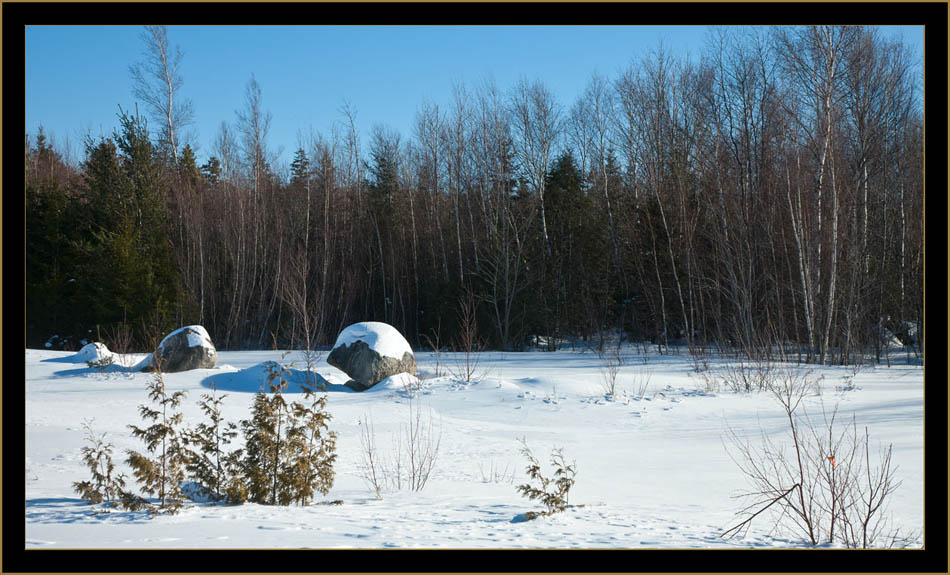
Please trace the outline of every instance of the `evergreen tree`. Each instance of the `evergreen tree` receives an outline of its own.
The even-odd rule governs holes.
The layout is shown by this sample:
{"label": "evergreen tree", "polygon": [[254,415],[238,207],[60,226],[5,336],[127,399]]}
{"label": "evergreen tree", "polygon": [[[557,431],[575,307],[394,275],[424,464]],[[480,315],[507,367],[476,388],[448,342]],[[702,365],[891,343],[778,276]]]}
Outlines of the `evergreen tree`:
{"label": "evergreen tree", "polygon": [[179,268],[173,256],[161,169],[156,159],[144,120],[121,113],[121,131],[116,132],[113,139],[102,140],[97,145],[88,140],[82,194],[86,199],[75,223],[82,232],[74,244],[79,254],[76,276],[77,309],[83,314],[79,319],[90,328],[97,324],[110,324],[126,321],[136,329],[139,339],[145,341],[147,326],[158,322],[157,329],[167,331],[171,326],[171,313],[184,298]]}
{"label": "evergreen tree", "polygon": [[576,461],[568,464],[561,448],[552,450],[550,462],[554,469],[554,476],[545,477],[542,472],[540,461],[536,458],[528,447],[525,439],[521,439],[521,452],[529,461],[526,472],[530,479],[539,481],[540,487],[528,483],[517,486],[517,491],[531,500],[539,500],[545,505],[546,510],[539,513],[529,512],[526,516],[530,519],[542,515],[550,515],[567,509],[569,492],[575,483],[576,471]]}
{"label": "evergreen tree", "polygon": [[219,180],[221,172],[221,167],[220,160],[216,157],[212,155],[206,163],[202,165],[200,169],[202,174],[210,186],[214,186]]}
{"label": "evergreen tree", "polygon": [[291,165],[291,186],[295,187],[304,188],[307,184],[311,173],[310,162],[303,148],[298,148],[295,153],[293,161]]}
{"label": "evergreen tree", "polygon": [[158,354],[154,353],[153,362],[156,368],[149,386],[149,398],[158,409],[143,405],[139,406],[140,416],[147,422],[153,422],[147,427],[142,428],[129,424],[133,436],[144,440],[148,453],[154,454],[154,458],[128,449],[126,462],[133,468],[133,473],[143,492],[159,499],[158,510],[176,514],[184,500],[183,485],[187,460],[181,429],[182,414],[176,411],[185,395],[182,390],[169,394],[166,388]]}
{"label": "evergreen tree", "polygon": [[25,200],[26,223],[25,232],[25,289],[29,296],[26,301],[26,328],[27,346],[40,348],[51,334],[78,335],[77,310],[70,302],[76,276],[73,242],[76,237],[76,223],[73,216],[75,204],[69,196],[68,189],[55,180],[30,177],[26,183]]}
{"label": "evergreen tree", "polygon": [[240,483],[238,464],[242,450],[226,451],[226,448],[238,434],[235,422],[225,422],[221,412],[221,406],[226,395],[217,395],[216,388],[212,387],[212,394],[203,394],[201,400],[197,403],[208,420],[187,431],[184,436],[187,459],[186,468],[198,485],[199,493],[215,501],[240,502],[242,497],[232,498],[235,482]]}
{"label": "evergreen tree", "polygon": [[86,438],[88,445],[82,448],[83,461],[89,469],[92,476],[92,481],[73,482],[73,489],[90,504],[101,503],[107,500],[113,507],[125,484],[125,475],[115,473],[115,468],[112,461],[113,443],[105,443],[105,434],[96,435],[93,430],[90,421],[84,421],[83,427],[86,431]]}
{"label": "evergreen tree", "polygon": [[270,395],[262,389],[255,395],[251,419],[241,421],[246,441],[245,451],[242,466],[248,491],[248,499],[257,503],[274,505],[287,503],[287,498],[285,484],[289,478],[288,465],[290,447],[287,440],[288,429],[293,426],[290,420],[292,414],[283,395],[287,384],[285,377],[287,370],[281,364],[274,362],[270,365],[267,384]]}
{"label": "evergreen tree", "polygon": [[178,172],[181,179],[192,187],[197,187],[201,177],[201,173],[197,165],[194,153],[190,145],[186,145],[182,150],[178,162]]}
{"label": "evergreen tree", "polygon": [[292,406],[294,417],[293,425],[288,433],[288,439],[292,446],[291,451],[293,455],[290,467],[292,471],[290,475],[289,494],[291,501],[305,506],[314,496],[316,492],[326,495],[332,487],[335,474],[333,467],[336,457],[335,451],[336,433],[328,431],[328,425],[331,415],[326,411],[327,395],[318,396],[309,386],[304,386],[305,403],[294,402]]}
{"label": "evergreen tree", "polygon": [[608,261],[609,248],[604,228],[595,216],[591,196],[587,193],[584,180],[571,153],[567,152],[558,157],[548,175],[546,184],[547,194],[546,200],[550,208],[548,224],[551,235],[552,250],[559,276],[554,279],[560,293],[556,300],[559,305],[557,314],[561,328],[571,333],[591,333],[601,326],[590,324],[602,317],[601,310],[608,295]]}

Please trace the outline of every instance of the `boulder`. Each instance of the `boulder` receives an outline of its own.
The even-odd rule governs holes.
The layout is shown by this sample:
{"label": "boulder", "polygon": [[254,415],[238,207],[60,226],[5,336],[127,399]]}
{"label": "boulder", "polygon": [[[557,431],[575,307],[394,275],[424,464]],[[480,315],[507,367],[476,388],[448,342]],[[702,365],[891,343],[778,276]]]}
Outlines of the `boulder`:
{"label": "boulder", "polygon": [[899,349],[903,347],[903,343],[899,340],[891,330],[886,327],[881,328],[877,325],[873,325],[871,328],[874,336],[878,338],[881,345],[890,349]]}
{"label": "boulder", "polygon": [[918,333],[918,327],[917,323],[908,321],[902,321],[894,330],[894,336],[905,346],[911,347],[917,345],[918,341],[917,335]]}
{"label": "boulder", "polygon": [[[170,373],[190,370],[211,368],[215,367],[217,359],[216,349],[204,327],[199,325],[192,325],[177,329],[163,339],[156,350],[162,371]],[[150,357],[141,371],[154,371],[154,360]]]}
{"label": "boulder", "polygon": [[347,327],[340,333],[327,359],[327,363],[343,371],[353,380],[347,384],[355,390],[362,391],[395,374],[403,373],[416,374],[416,363],[411,347],[399,331],[387,324],[379,322],[361,322]]}

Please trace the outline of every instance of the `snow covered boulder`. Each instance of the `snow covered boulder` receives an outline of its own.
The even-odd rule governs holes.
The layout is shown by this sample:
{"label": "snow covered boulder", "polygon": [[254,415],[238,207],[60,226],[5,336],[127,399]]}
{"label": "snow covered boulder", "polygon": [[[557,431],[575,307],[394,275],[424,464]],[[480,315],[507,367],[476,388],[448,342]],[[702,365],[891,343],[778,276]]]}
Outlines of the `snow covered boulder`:
{"label": "snow covered boulder", "polygon": [[[192,325],[177,329],[164,338],[158,346],[157,352],[163,372],[176,372],[215,367],[217,359],[216,349],[204,327],[200,325]],[[141,371],[154,371],[153,361],[149,357]]]}
{"label": "snow covered boulder", "polygon": [[90,363],[108,362],[114,360],[114,356],[104,343],[98,342],[94,342],[86,345],[70,359],[77,363],[83,362]]}
{"label": "snow covered boulder", "polygon": [[358,391],[362,391],[395,374],[403,373],[416,374],[416,362],[410,345],[397,329],[387,324],[379,322],[361,322],[347,327],[339,335],[327,359],[327,363],[345,372],[353,381],[346,384]]}

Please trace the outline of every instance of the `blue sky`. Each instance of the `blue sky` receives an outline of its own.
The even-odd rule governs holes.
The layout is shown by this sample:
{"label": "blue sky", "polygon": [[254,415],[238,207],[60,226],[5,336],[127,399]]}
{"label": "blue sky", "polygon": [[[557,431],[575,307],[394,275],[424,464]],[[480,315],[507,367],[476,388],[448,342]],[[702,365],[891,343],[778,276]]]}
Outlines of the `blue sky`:
{"label": "blue sky", "polygon": [[[169,41],[184,51],[182,96],[193,101],[195,123],[189,128],[200,159],[207,159],[222,120],[234,124],[236,110],[243,108],[245,87],[253,72],[261,87],[264,108],[273,115],[268,143],[272,153],[284,148],[278,163],[289,163],[300,136],[312,130],[328,135],[334,123],[342,120],[341,105],[348,101],[357,114],[357,127],[365,144],[373,124],[389,125],[407,139],[417,109],[426,100],[446,109],[450,105],[453,83],[463,82],[470,90],[489,77],[505,92],[522,76],[544,81],[564,108],[572,105],[594,71],[610,77],[661,43],[677,56],[699,56],[709,30],[700,26],[169,26]],[[86,134],[110,136],[117,125],[118,108],[135,109],[129,66],[142,59],[141,26],[29,26],[26,30],[26,130],[34,136],[40,123],[60,148],[68,141],[74,157],[81,155],[81,142]],[[901,26],[883,29],[886,34],[899,34],[922,55],[923,27]]]}

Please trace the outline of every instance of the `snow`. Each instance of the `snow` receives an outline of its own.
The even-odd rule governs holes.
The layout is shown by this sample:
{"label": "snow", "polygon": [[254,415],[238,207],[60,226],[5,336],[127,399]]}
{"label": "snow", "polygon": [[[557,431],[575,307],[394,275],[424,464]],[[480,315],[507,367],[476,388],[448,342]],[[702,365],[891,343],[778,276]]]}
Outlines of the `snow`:
{"label": "snow", "polygon": [[113,353],[109,350],[105,344],[100,342],[96,342],[87,344],[71,357],[71,361],[78,363],[93,362],[113,357]]}
{"label": "snow", "polygon": [[180,328],[173,331],[165,337],[159,345],[161,348],[170,339],[174,336],[186,330],[189,332],[186,334],[189,347],[213,347],[210,336],[204,327],[200,325],[192,325]]}
{"label": "snow", "polygon": [[[345,374],[320,359],[313,368],[327,387],[330,428],[338,434],[335,485],[321,502],[343,500],[343,504],[278,507],[249,504],[236,506],[189,502],[178,516],[154,516],[87,505],[72,489],[72,483],[90,478],[82,459],[82,421],[91,419],[93,429],[114,444],[117,471],[132,475],[123,460],[126,449],[143,450],[142,442],[130,436],[128,424],[142,425],[137,406],[146,404],[150,374],[99,370],[71,362],[72,353],[41,349],[25,350],[25,548],[123,548],[625,548],[785,548],[806,546],[796,534],[772,530],[769,521],[756,521],[744,539],[722,540],[721,533],[735,524],[739,502],[732,497],[747,484],[727,450],[726,428],[754,441],[762,434],[784,442],[784,415],[769,393],[708,392],[686,351],[663,356],[625,346],[616,396],[605,397],[601,384],[601,360],[591,352],[482,353],[480,359],[488,375],[475,384],[454,377],[464,357],[444,352],[438,357],[426,351],[416,355],[420,378],[393,376],[365,393],[350,392]],[[879,441],[892,444],[899,486],[888,509],[895,527],[920,532],[923,525],[923,366],[906,364],[903,358],[887,366],[866,366],[855,375],[852,367],[811,367],[822,380],[820,395],[808,395],[804,405],[812,415],[838,405],[838,417],[870,430],[873,455]],[[219,367],[164,375],[169,391],[187,391],[182,407],[186,425],[204,420],[196,401],[213,386],[226,396],[222,412],[227,422],[248,419],[253,398],[275,360],[288,367],[288,400],[302,400],[300,384],[308,376],[302,352],[251,351],[219,353]],[[422,492],[386,488],[378,501],[361,476],[361,422],[371,418],[381,456],[386,456],[409,421],[411,404],[442,432],[437,462],[431,479]],[[550,450],[558,446],[577,467],[576,485],[570,493],[571,508],[553,516],[524,521],[524,514],[543,507],[520,496],[515,487],[528,481],[519,440],[523,438],[547,471]],[[639,398],[636,379],[650,372],[649,388]],[[710,374],[734,361],[710,357]],[[387,331],[365,328],[388,344]],[[240,435],[233,447],[244,446]]]}
{"label": "snow", "polygon": [[395,374],[382,380],[365,392],[377,393],[383,391],[404,391],[420,384],[420,380],[415,376],[411,374],[403,372],[404,373]]}
{"label": "snow", "polygon": [[340,333],[332,349],[349,345],[357,341],[363,341],[373,350],[383,357],[391,357],[401,361],[404,353],[413,353],[410,345],[398,330],[391,325],[379,322],[361,322],[349,326]]}

